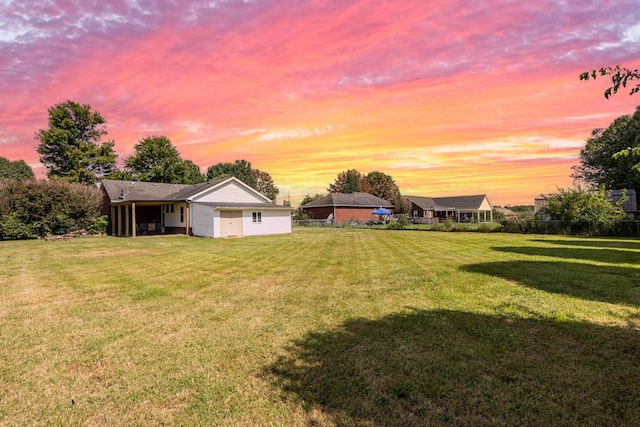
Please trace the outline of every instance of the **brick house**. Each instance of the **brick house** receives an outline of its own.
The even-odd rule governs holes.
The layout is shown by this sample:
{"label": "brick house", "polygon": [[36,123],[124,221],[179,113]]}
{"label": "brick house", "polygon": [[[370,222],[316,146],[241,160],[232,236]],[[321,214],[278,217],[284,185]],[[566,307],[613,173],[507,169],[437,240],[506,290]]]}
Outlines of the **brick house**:
{"label": "brick house", "polygon": [[371,214],[375,209],[384,208],[393,212],[394,206],[386,200],[367,193],[358,192],[349,194],[337,193],[330,193],[326,196],[301,206],[304,213],[312,219],[319,219],[329,221],[335,220],[337,224],[356,222],[364,222],[372,220],[379,220],[378,215]]}

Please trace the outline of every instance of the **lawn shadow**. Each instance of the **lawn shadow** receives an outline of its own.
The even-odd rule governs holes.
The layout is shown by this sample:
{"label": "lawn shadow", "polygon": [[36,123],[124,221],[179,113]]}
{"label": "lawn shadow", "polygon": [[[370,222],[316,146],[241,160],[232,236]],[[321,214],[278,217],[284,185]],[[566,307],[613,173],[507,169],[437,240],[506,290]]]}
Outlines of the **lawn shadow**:
{"label": "lawn shadow", "polygon": [[465,265],[460,268],[464,271],[483,274],[514,281],[526,286],[552,293],[563,294],[587,300],[634,306],[640,306],[640,269],[614,266],[604,266],[581,263],[546,261],[519,261],[502,261]]}
{"label": "lawn shadow", "polygon": [[640,240],[636,239],[634,240],[628,238],[624,239],[598,238],[593,236],[588,238],[582,239],[558,240],[540,239],[533,239],[530,241],[542,243],[558,245],[600,248],[604,247],[636,250],[640,249]]}
{"label": "lawn shadow", "polygon": [[640,417],[640,333],[632,329],[597,326],[591,324],[491,316],[444,310],[433,311],[416,310],[377,319],[354,319],[331,331],[309,333],[286,349],[286,353],[264,369],[262,376],[282,389],[283,399],[301,402],[308,416],[307,424],[331,424],[343,426],[436,426],[443,425],[488,426],[574,426],[635,425]]}
{"label": "lawn shadow", "polygon": [[586,260],[607,263],[629,263],[640,264],[640,252],[630,250],[618,249],[606,249],[566,247],[556,248],[558,247],[539,247],[525,246],[523,247],[493,247],[490,249],[500,252],[505,252],[521,254],[533,256],[543,256],[567,259]]}

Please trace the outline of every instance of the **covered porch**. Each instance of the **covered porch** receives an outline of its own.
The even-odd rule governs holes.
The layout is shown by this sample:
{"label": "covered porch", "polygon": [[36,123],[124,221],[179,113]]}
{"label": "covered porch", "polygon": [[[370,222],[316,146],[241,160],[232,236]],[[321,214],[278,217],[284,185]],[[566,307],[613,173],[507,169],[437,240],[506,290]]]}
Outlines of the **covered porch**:
{"label": "covered porch", "polygon": [[[165,234],[190,234],[189,213],[189,204],[179,203],[153,202],[143,202],[124,201],[111,205],[109,222],[111,228],[109,233],[113,236],[135,237],[142,235]],[[177,221],[172,221],[173,217],[180,221],[176,224]]]}

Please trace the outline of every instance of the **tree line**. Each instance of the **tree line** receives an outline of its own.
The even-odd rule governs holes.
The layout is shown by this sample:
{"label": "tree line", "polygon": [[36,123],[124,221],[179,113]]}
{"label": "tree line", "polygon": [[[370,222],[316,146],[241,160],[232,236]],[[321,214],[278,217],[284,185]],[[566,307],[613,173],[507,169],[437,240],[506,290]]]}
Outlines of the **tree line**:
{"label": "tree line", "polygon": [[100,113],[92,110],[91,105],[82,105],[71,100],[55,105],[48,110],[48,128],[38,130],[34,135],[39,144],[37,148],[40,160],[47,169],[47,177],[54,179],[60,179],[72,183],[93,184],[102,179],[131,180],[166,183],[193,184],[234,176],[275,201],[279,191],[268,172],[252,168],[251,163],[245,160],[238,160],[234,163],[219,163],[208,167],[206,175],[192,161],[182,158],[174,145],[166,136],[158,135],[143,137],[134,147],[135,153],[126,159],[123,168],[119,169],[115,162],[118,157],[114,149],[115,144],[113,140],[103,140],[107,134],[106,121]]}

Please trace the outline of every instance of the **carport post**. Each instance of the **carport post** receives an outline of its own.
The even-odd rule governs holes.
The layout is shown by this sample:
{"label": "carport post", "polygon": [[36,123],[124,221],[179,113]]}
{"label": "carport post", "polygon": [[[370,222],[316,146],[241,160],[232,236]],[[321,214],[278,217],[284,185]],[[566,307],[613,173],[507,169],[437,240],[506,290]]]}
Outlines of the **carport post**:
{"label": "carport post", "polygon": [[136,236],[136,218],[135,203],[132,203],[131,207],[132,211],[132,237],[135,238]]}

